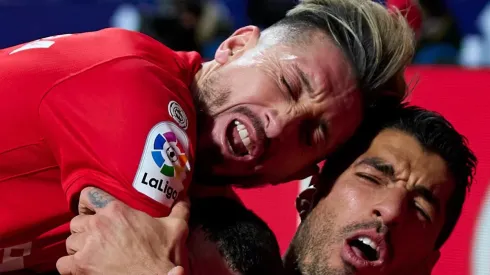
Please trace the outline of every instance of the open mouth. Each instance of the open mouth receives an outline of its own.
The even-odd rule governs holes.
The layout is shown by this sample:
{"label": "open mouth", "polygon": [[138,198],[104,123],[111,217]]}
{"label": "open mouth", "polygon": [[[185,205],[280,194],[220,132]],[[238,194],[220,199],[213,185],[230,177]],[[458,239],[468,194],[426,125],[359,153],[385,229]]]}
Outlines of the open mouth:
{"label": "open mouth", "polygon": [[243,157],[249,155],[253,155],[255,147],[255,138],[251,137],[250,132],[246,125],[238,120],[234,120],[227,129],[227,139],[231,150],[236,156]]}
{"label": "open mouth", "polygon": [[372,240],[368,237],[358,237],[358,238],[348,241],[348,245],[352,248],[353,252],[360,258],[367,261],[372,262],[376,261],[380,259],[380,251],[378,245]]}
{"label": "open mouth", "polygon": [[391,253],[391,249],[387,242],[386,235],[377,233],[376,230],[364,230],[357,233],[345,241],[344,249],[342,251],[342,258],[358,270],[362,270],[368,268],[380,268],[388,263]]}

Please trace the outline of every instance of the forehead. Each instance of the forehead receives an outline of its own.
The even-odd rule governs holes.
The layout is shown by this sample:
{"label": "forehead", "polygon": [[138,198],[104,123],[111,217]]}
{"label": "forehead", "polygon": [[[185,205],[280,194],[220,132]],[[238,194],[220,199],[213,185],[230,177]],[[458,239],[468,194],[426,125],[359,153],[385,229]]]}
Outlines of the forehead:
{"label": "forehead", "polygon": [[425,150],[418,140],[411,135],[399,130],[391,129],[385,129],[376,136],[369,148],[358,160],[363,158],[374,157],[380,158],[388,164],[392,165],[394,169],[396,179],[405,181],[409,185],[414,185],[418,184],[423,185],[430,190],[444,202],[448,200],[454,188],[454,181],[448,169],[446,162],[437,154]]}
{"label": "forehead", "polygon": [[332,142],[333,146],[348,138],[354,131],[361,119],[361,98],[357,86],[354,70],[340,48],[329,38],[319,32],[312,32],[313,34],[308,41],[301,41],[292,45],[286,45],[278,46],[272,53],[274,57],[273,59],[280,64],[280,70],[293,81],[301,82],[301,76],[308,80],[312,93],[311,98],[318,108],[317,111],[322,113],[328,123],[329,129],[329,138]]}
{"label": "forehead", "polygon": [[299,67],[311,80],[313,88],[317,90],[328,90],[334,92],[346,92],[355,88],[356,84],[354,71],[348,60],[340,48],[327,36],[319,32],[311,32],[311,38],[306,41],[299,41],[295,43],[279,44],[275,52],[278,54],[279,60],[284,65],[293,64]]}

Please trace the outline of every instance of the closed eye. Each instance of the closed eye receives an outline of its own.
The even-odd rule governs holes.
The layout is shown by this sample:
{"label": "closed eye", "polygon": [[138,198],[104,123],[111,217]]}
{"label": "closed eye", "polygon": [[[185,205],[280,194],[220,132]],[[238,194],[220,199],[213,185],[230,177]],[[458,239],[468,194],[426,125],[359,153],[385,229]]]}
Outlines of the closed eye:
{"label": "closed eye", "polygon": [[380,184],[380,181],[376,178],[367,174],[361,173],[356,173],[357,176],[369,181],[376,184]]}
{"label": "closed eye", "polygon": [[326,141],[327,139],[329,130],[328,129],[328,125],[325,121],[321,120],[319,123],[319,131],[321,136],[321,140]]}
{"label": "closed eye", "polygon": [[297,101],[298,99],[298,97],[296,93],[295,94],[292,88],[287,81],[284,76],[281,76],[281,82],[286,88],[287,89],[290,96],[291,100]]}
{"label": "closed eye", "polygon": [[318,121],[314,119],[310,119],[302,122],[301,132],[302,138],[305,142],[308,147],[315,146],[321,146],[322,149],[324,149],[326,141],[327,141],[328,129],[322,121],[318,122]]}
{"label": "closed eye", "polygon": [[414,202],[414,205],[419,214],[423,217],[423,219],[429,222],[432,222],[432,220],[430,216],[422,207],[417,204],[419,203]]}

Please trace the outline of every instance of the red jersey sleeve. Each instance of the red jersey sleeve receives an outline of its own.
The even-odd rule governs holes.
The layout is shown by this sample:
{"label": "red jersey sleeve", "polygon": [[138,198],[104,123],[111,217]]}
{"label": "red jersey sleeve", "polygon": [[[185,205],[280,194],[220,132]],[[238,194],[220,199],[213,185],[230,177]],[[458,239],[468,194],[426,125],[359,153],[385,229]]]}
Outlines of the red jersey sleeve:
{"label": "red jersey sleeve", "polygon": [[39,114],[43,133],[60,167],[61,172],[62,186],[72,209],[76,209],[79,194],[84,187],[91,186],[100,188],[133,207],[154,216],[166,216],[180,193],[185,192],[190,182],[194,156],[195,120],[187,115],[194,115],[187,85],[173,74],[167,72],[159,66],[138,57],[124,57],[108,61],[94,66],[58,82],[44,96],[39,107]]}

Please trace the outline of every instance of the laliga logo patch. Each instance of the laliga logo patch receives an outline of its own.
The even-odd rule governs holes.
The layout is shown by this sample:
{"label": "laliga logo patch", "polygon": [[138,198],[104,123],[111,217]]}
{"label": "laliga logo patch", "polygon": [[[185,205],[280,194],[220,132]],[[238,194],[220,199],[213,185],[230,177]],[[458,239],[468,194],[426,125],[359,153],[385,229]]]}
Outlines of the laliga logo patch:
{"label": "laliga logo patch", "polygon": [[162,134],[158,134],[154,141],[154,147],[152,152],[152,156],[155,163],[159,168],[161,168],[160,172],[164,175],[170,177],[175,177],[180,180],[181,179],[185,179],[185,169],[189,164],[188,160],[182,147],[177,140],[176,136],[173,132],[169,131]]}
{"label": "laliga logo patch", "polygon": [[187,117],[185,113],[179,104],[175,101],[171,101],[168,106],[168,111],[169,113],[172,117],[178,124],[181,127],[185,130],[186,130],[188,126],[188,122]]}
{"label": "laliga logo patch", "polygon": [[169,122],[162,122],[153,127],[148,135],[141,161],[137,172],[133,182],[133,187],[141,193],[150,197],[156,201],[169,207],[171,207],[181,191],[184,189],[183,183],[191,169],[189,160],[187,156],[188,152],[188,138],[183,130],[173,123]]}

